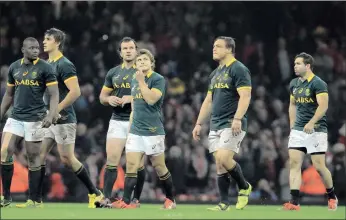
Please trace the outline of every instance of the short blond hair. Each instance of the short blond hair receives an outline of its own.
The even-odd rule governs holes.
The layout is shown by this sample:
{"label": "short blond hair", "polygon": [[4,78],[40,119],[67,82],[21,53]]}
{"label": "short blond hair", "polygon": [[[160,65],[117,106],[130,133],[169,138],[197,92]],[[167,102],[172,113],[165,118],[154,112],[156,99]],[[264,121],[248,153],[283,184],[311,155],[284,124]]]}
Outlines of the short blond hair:
{"label": "short blond hair", "polygon": [[155,67],[155,59],[154,55],[149,51],[151,50],[145,49],[140,49],[137,54],[136,59],[140,56],[143,55],[147,55],[149,58],[152,64],[152,69],[156,68]]}

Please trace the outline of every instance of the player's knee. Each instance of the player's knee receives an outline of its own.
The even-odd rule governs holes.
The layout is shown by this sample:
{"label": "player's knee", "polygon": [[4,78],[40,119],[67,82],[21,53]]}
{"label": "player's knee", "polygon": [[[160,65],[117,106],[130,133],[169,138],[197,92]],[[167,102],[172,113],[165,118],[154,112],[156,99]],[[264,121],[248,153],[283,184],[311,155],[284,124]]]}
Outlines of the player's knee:
{"label": "player's knee", "polygon": [[319,160],[313,160],[313,165],[317,171],[320,171],[326,168],[326,166],[325,161]]}
{"label": "player's knee", "polygon": [[68,167],[72,167],[74,159],[73,157],[75,156],[65,155],[61,155],[60,157],[61,161],[64,165]]}
{"label": "player's knee", "polygon": [[119,165],[121,155],[113,154],[107,154],[107,161],[106,163],[107,165],[118,166],[118,163]]}
{"label": "player's knee", "polygon": [[137,171],[139,167],[139,161],[131,160],[127,160],[126,163],[126,173],[137,173]]}
{"label": "player's knee", "polygon": [[290,169],[301,169],[301,165],[302,161],[300,159],[296,158],[290,158],[289,165],[290,163]]}
{"label": "player's knee", "polygon": [[6,147],[2,147],[1,150],[1,162],[6,162],[6,158],[8,157],[8,151],[7,147],[5,148]]}
{"label": "player's knee", "polygon": [[153,166],[158,176],[160,176],[165,175],[168,171],[168,170],[165,163],[158,163],[154,165]]}
{"label": "player's knee", "polygon": [[27,152],[28,163],[30,167],[36,167],[41,165],[40,156],[41,155],[37,152],[30,152],[32,153]]}

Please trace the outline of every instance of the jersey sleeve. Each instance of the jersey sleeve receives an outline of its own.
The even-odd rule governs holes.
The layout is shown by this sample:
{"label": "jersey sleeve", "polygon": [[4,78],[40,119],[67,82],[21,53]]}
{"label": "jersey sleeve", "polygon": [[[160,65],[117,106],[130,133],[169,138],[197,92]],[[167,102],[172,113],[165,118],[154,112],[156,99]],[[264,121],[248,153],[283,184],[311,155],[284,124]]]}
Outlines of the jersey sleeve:
{"label": "jersey sleeve", "polygon": [[7,86],[15,86],[15,80],[13,74],[13,65],[10,65],[8,73]]}
{"label": "jersey sleeve", "polygon": [[49,64],[48,63],[45,71],[43,71],[44,82],[45,80],[46,86],[50,86],[58,84],[56,76],[54,73],[53,67]]}
{"label": "jersey sleeve", "polygon": [[162,77],[160,77],[153,81],[153,84],[151,90],[157,91],[160,92],[161,95],[163,95],[165,91],[166,86],[166,82],[164,78]]}
{"label": "jersey sleeve", "polygon": [[294,94],[293,93],[294,87],[296,80],[294,79],[292,80],[291,81],[289,85],[290,99],[292,99],[293,98],[294,100]]}
{"label": "jersey sleeve", "polygon": [[208,94],[212,94],[213,90],[213,86],[212,81],[214,74],[215,76],[214,72],[210,74],[209,77],[208,92]]}
{"label": "jersey sleeve", "polygon": [[326,83],[324,81],[320,80],[316,80],[314,84],[314,88],[316,96],[324,95],[328,94],[328,87]]}
{"label": "jersey sleeve", "polygon": [[110,69],[106,75],[105,80],[103,87],[103,89],[105,89],[111,91],[114,89],[113,86],[112,79],[113,73],[112,69],[111,71]]}
{"label": "jersey sleeve", "polygon": [[243,67],[239,67],[234,70],[235,84],[235,86],[238,92],[239,91],[245,89],[251,89],[251,79],[250,72],[247,68]]}
{"label": "jersey sleeve", "polygon": [[77,78],[77,74],[75,66],[71,63],[63,63],[59,68],[62,79],[64,82],[65,83],[70,80],[72,79],[76,79]]}

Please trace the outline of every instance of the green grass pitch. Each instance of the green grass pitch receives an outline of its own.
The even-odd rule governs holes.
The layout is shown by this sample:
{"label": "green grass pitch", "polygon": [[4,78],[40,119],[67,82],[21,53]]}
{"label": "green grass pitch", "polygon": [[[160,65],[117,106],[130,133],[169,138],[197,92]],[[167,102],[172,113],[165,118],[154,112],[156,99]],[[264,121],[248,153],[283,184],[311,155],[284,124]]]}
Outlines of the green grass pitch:
{"label": "green grass pitch", "polygon": [[226,212],[215,212],[206,210],[207,207],[212,207],[209,205],[177,205],[177,209],[173,210],[161,210],[161,204],[143,204],[139,209],[129,210],[105,209],[88,209],[86,204],[49,203],[46,203],[43,209],[34,208],[24,209],[17,208],[13,205],[9,208],[1,208],[1,219],[86,219],[345,219],[345,206],[340,206],[337,211],[328,211],[327,206],[312,206],[302,205],[301,210],[299,211],[282,211],[280,206],[262,206],[250,205],[243,210],[235,210],[235,206],[232,206],[231,210]]}

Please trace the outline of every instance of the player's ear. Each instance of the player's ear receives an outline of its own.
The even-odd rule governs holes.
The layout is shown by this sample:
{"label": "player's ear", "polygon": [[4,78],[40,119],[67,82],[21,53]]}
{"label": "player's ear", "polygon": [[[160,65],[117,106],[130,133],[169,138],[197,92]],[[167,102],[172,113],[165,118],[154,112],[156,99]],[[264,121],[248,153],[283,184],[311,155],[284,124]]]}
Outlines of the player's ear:
{"label": "player's ear", "polygon": [[21,49],[21,51],[23,54],[25,50],[24,49],[24,45]]}

